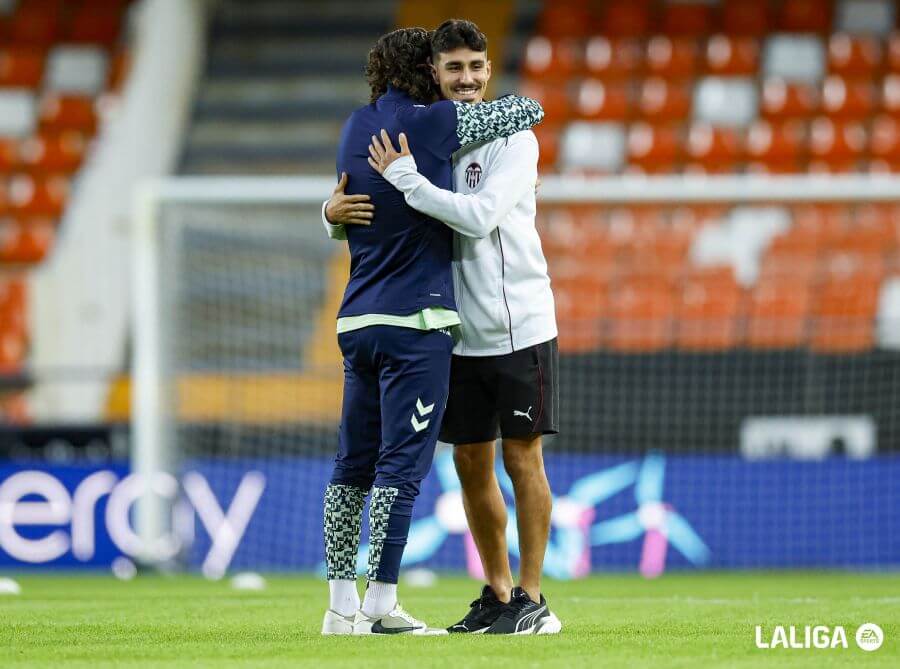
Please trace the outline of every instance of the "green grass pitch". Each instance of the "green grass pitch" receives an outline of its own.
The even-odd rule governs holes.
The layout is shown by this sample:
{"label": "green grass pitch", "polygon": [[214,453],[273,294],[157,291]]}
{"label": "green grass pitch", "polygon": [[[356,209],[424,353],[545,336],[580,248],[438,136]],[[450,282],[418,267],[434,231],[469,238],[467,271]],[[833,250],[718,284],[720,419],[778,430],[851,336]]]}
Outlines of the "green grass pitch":
{"label": "green grass pitch", "polygon": [[[651,582],[632,575],[604,575],[577,582],[546,582],[544,589],[565,627],[557,637],[322,637],[318,634],[327,594],[326,584],[310,577],[272,576],[263,592],[234,592],[226,582],[209,582],[193,577],[142,576],[125,583],[106,576],[20,576],[21,595],[0,595],[0,667],[91,667],[416,667],[507,667],[692,667],[900,667],[900,577],[890,574],[795,573],[735,573],[671,574]],[[460,617],[479,586],[466,578],[441,576],[435,586],[423,589],[400,585],[404,607],[433,625],[448,625]],[[847,631],[849,649],[756,649],[754,629],[758,623],[770,634],[775,625],[843,625]],[[862,622],[877,622],[885,632],[884,646],[867,654],[856,647],[854,632]]]}

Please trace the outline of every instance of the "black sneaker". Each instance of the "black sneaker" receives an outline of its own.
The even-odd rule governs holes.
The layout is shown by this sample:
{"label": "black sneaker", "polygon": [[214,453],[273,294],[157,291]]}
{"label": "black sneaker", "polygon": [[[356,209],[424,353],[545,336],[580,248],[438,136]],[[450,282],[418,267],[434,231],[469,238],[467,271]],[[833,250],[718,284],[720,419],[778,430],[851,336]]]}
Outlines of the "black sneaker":
{"label": "black sneaker", "polygon": [[501,614],[493,624],[486,630],[484,634],[512,634],[516,635],[539,634],[554,634],[560,632],[561,624],[558,618],[550,611],[545,598],[542,594],[540,603],[535,603],[522,588],[517,586],[513,589],[510,603],[505,606]]}
{"label": "black sneaker", "polygon": [[447,632],[454,633],[468,633],[479,634],[483,633],[494,623],[507,606],[497,598],[490,585],[485,585],[482,589],[481,596],[470,604],[470,611],[461,621],[449,627]]}

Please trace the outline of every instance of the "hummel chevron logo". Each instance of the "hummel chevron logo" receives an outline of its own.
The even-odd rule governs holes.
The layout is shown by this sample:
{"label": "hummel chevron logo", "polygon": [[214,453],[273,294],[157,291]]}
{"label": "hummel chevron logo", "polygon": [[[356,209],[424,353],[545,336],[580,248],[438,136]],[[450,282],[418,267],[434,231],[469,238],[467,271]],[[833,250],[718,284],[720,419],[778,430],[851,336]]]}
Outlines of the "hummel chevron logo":
{"label": "hummel chevron logo", "polygon": [[[435,404],[433,403],[427,406],[423,405],[421,399],[417,397],[416,409],[418,413],[414,412],[413,413],[410,421],[413,428],[416,432],[420,432],[428,427],[431,419],[424,419],[424,417],[428,415],[433,411]],[[425,420],[418,420],[418,416],[420,416]]]}
{"label": "hummel chevron logo", "polygon": [[533,420],[530,415],[531,409],[532,411],[532,406],[529,406],[528,411],[524,412],[517,410],[513,410],[513,417],[524,417],[532,421]]}

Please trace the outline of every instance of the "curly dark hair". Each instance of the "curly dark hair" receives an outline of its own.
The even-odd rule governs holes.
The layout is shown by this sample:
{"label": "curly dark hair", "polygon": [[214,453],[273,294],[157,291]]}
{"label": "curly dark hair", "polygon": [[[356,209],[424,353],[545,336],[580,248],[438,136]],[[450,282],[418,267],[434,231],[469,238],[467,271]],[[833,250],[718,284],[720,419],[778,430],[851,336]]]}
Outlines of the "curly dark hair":
{"label": "curly dark hair", "polygon": [[424,103],[430,103],[438,100],[438,90],[430,72],[429,63],[431,51],[431,33],[423,28],[402,28],[386,34],[379,38],[369,53],[365,70],[371,93],[371,102],[374,102],[387,91],[387,86],[391,85],[403,91],[415,100]]}

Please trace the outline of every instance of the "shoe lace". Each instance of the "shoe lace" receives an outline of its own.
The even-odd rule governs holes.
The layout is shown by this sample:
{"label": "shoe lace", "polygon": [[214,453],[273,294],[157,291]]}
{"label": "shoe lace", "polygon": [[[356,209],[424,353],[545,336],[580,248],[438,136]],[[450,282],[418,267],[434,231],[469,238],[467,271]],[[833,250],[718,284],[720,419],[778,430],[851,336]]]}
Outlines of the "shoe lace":
{"label": "shoe lace", "polygon": [[529,605],[530,601],[527,597],[513,597],[505,608],[501,616],[502,617],[510,619],[515,618],[520,614],[525,607]]}
{"label": "shoe lace", "polygon": [[400,604],[398,603],[393,612],[394,615],[400,617],[411,625],[416,626],[424,626],[424,623],[416,619],[410,614],[404,610]]}

